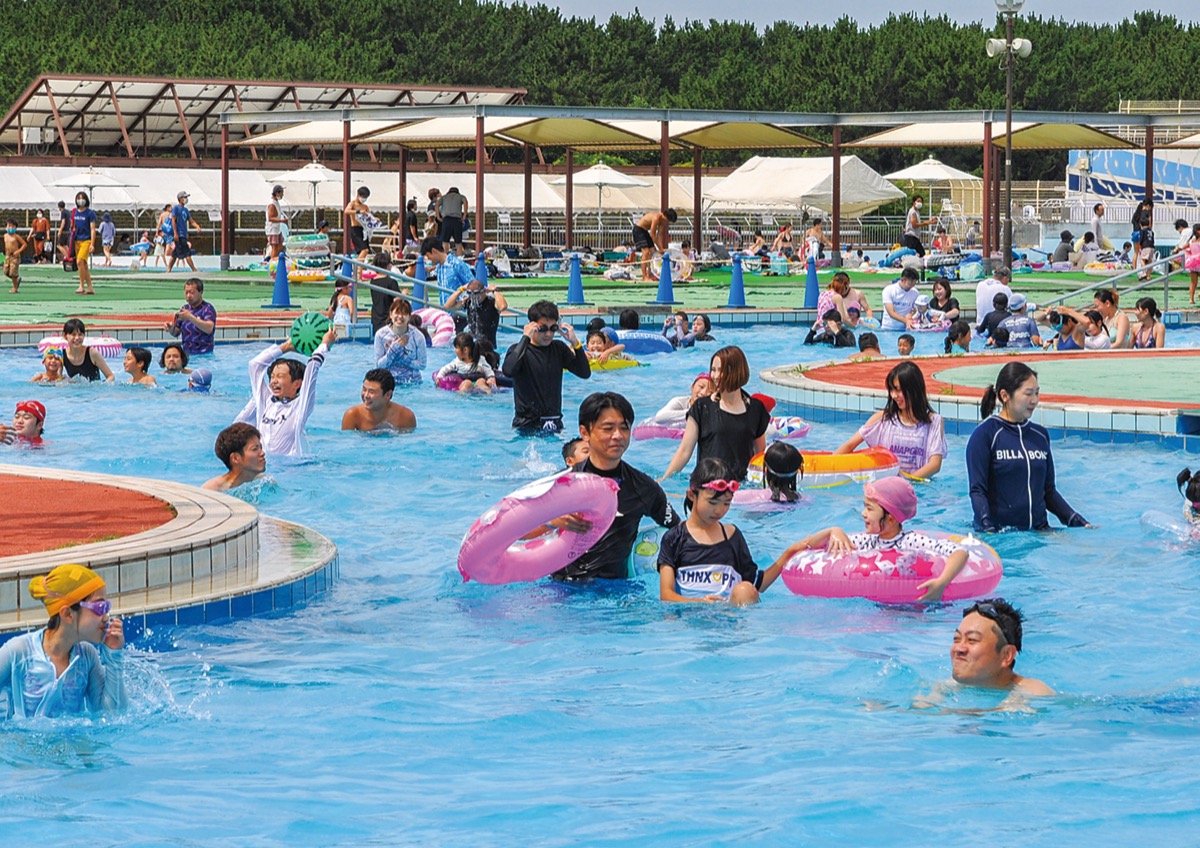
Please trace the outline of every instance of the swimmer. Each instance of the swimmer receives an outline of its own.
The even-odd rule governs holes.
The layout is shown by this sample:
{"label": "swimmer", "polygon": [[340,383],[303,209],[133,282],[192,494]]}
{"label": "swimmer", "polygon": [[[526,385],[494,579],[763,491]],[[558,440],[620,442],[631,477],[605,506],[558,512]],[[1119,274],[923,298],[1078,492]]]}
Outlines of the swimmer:
{"label": "swimmer", "polygon": [[593,363],[602,363],[610,360],[630,360],[633,358],[624,352],[624,344],[614,344],[606,333],[602,329],[588,332],[586,346],[589,360]]}
{"label": "swimmer", "polygon": [[972,335],[970,323],[962,319],[957,319],[950,327],[944,340],[945,354],[965,354],[970,353],[970,346]]}
{"label": "swimmer", "polygon": [[924,374],[914,362],[904,360],[890,370],[885,381],[888,399],[883,410],[875,412],[853,436],[835,450],[834,454],[849,454],[865,442],[868,447],[885,447],[897,456],[901,472],[924,479],[931,478],[941,470],[943,458],[947,453],[943,418],[930,406]]}
{"label": "swimmer", "polygon": [[102,378],[108,382],[114,382],[114,377],[112,371],[98,350],[90,346],[85,346],[86,328],[81,319],[71,318],[64,323],[62,336],[67,340],[67,347],[64,352],[64,370],[68,378],[80,377],[90,382],[98,381]]}
{"label": "swimmer", "polygon": [[46,414],[45,406],[37,400],[28,400],[17,403],[11,428],[0,423],[0,444],[16,444],[17,446],[34,447],[41,445]]}
{"label": "swimmer", "polygon": [[721,459],[710,457],[699,460],[691,475],[685,501],[685,512],[690,510],[687,520],[672,528],[663,536],[657,565],[660,577],[660,597],[663,601],[702,603],[728,602],[738,606],[757,603],[761,596],[778,577],[788,559],[803,549],[803,542],[792,544],[767,570],[760,570],[754,561],[744,536],[736,526],[722,524],[720,520],[727,514],[734,495],[740,487],[732,469]]}
{"label": "swimmer", "polygon": [[152,358],[150,352],[142,347],[134,346],[127,348],[124,360],[124,370],[131,375],[131,384],[155,388],[157,384],[156,378],[146,372],[151,363]]}
{"label": "swimmer", "polygon": [[346,410],[342,420],[342,430],[373,431],[410,431],[416,428],[416,416],[410,409],[392,401],[395,383],[390,371],[376,367],[365,374],[361,390],[361,403]]}
{"label": "swimmer", "polygon": [[1188,468],[1184,468],[1177,477],[1177,487],[1184,498],[1184,516],[1188,525],[1194,531],[1200,527],[1200,474],[1193,475]]}
{"label": "swimmer", "polygon": [[683,429],[685,425],[688,411],[694,402],[700,398],[711,396],[716,389],[709,372],[702,372],[694,378],[689,395],[672,398],[669,402],[652,417],[648,423]]}
{"label": "swimmer", "polygon": [[800,498],[797,489],[798,476],[803,477],[803,457],[794,446],[781,441],[776,441],[771,444],[764,453],[764,477],[765,487],[771,490],[771,500],[780,503],[794,503]]}
{"label": "swimmer", "polygon": [[866,332],[860,335],[858,340],[859,352],[848,357],[848,361],[857,362],[861,362],[884,358],[879,343],[878,337],[874,333]]}
{"label": "swimmer", "polygon": [[[917,497],[910,482],[895,475],[865,484],[862,515],[865,531],[848,536],[839,527],[832,527],[809,536],[812,547],[825,547],[832,558],[843,556],[854,550],[875,552],[890,551],[915,554],[931,553],[945,558],[945,565],[940,576],[922,582],[917,588],[922,592],[913,600],[932,602],[940,600],[946,588],[962,570],[969,558],[966,549],[956,543],[931,537],[918,531],[904,531],[903,524],[917,515]],[[898,562],[896,567],[902,571],[906,566]]]}
{"label": "swimmer", "polygon": [[563,446],[562,451],[563,460],[568,468],[572,468],[585,460],[589,457],[590,447],[588,443],[581,437],[576,437],[571,439]]}
{"label": "swimmer", "polygon": [[244,423],[234,423],[220,432],[215,443],[214,452],[227,468],[227,472],[204,483],[202,489],[226,492],[256,479],[266,472],[267,457],[264,451],[260,432],[252,425]]}
{"label": "swimmer", "polygon": [[62,348],[56,347],[48,347],[42,355],[43,372],[35,375],[30,382],[56,382],[65,380],[64,363],[65,354]]}
{"label": "swimmer", "polygon": [[897,350],[899,355],[906,357],[911,355],[915,347],[915,337],[907,333],[900,335],[897,340]]}
{"label": "swimmer", "polygon": [[189,375],[187,388],[181,391],[188,392],[207,393],[210,391],[213,376],[211,371],[203,368],[199,368],[192,371]]}
{"label": "swimmer", "polygon": [[317,378],[330,346],[337,340],[332,325],[306,363],[283,355],[295,349],[289,339],[281,345],[271,345],[251,360],[248,366],[252,398],[238,415],[236,421],[248,423],[252,421],[262,435],[263,447],[271,456],[300,456],[306,452],[305,425],[315,406]]}
{"label": "swimmer", "polygon": [[457,391],[464,393],[475,391],[490,394],[497,388],[496,374],[491,364],[481,354],[478,345],[470,332],[460,332],[454,338],[453,343],[456,354],[456,358],[445,365],[437,372],[434,379],[436,383],[454,375],[461,378]]}
{"label": "swimmer", "polygon": [[953,680],[960,685],[985,688],[1011,690],[1015,695],[1048,696],[1056,693],[1042,681],[1017,674],[1014,670],[1016,656],[1022,648],[1022,627],[1023,615],[1002,598],[992,598],[974,603],[963,610],[963,618],[956,630],[950,652]]}
{"label": "swimmer", "polygon": [[8,718],[52,718],[121,711],[127,703],[123,677],[125,639],[121,619],[110,615],[111,605],[107,599],[104,579],[83,565],[69,564],[56,567],[48,575],[36,577],[29,584],[30,595],[43,603],[50,618],[43,629],[15,636],[0,647],[0,693],[6,693]]}
{"label": "swimmer", "polygon": [[159,364],[165,373],[171,374],[178,373],[188,374],[192,372],[188,367],[189,357],[181,344],[173,342],[167,344],[160,355]]}

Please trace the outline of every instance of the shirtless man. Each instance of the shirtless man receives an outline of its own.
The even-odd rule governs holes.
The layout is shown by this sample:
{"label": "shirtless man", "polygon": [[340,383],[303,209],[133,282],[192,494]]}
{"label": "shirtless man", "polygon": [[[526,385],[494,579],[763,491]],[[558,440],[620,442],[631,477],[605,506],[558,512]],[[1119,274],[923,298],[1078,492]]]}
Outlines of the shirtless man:
{"label": "shirtless man", "polygon": [[1014,670],[1015,660],[1022,646],[1022,614],[1003,599],[993,598],[974,603],[963,611],[963,618],[955,632],[950,652],[953,678],[960,685],[1007,690],[1025,695],[1042,696],[1051,695],[1055,692],[1042,681],[1017,674]]}
{"label": "shirtless man", "polygon": [[266,455],[263,449],[260,432],[253,426],[246,423],[234,423],[220,432],[215,443],[214,452],[227,468],[227,472],[204,483],[202,489],[225,492],[252,481],[262,475],[266,469]]}
{"label": "shirtless man", "polygon": [[[346,232],[348,241],[347,252],[355,252],[360,263],[366,261],[370,247],[370,236],[366,233],[359,215],[365,216],[369,220],[373,216],[366,201],[370,194],[369,187],[361,186],[357,191],[355,196],[344,210]],[[356,280],[361,279],[361,268],[355,265],[354,276]]]}
{"label": "shirtless man", "polygon": [[660,212],[648,212],[634,225],[632,235],[632,249],[641,251],[641,265],[642,281],[656,282],[657,278],[651,268],[650,260],[654,250],[666,251],[668,246],[668,225],[677,221],[677,213],[672,207]]}
{"label": "shirtless man", "polygon": [[408,431],[416,428],[416,417],[410,409],[391,401],[396,381],[387,369],[377,368],[366,372],[361,391],[362,403],[349,408],[343,415],[342,430],[373,431],[379,430]]}

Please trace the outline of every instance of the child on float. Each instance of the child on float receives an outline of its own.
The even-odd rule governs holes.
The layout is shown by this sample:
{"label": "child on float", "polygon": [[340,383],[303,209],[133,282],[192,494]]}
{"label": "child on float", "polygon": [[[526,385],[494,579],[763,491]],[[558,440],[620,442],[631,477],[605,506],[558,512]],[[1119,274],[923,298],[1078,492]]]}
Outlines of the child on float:
{"label": "child on float", "polygon": [[93,571],[79,564],[59,565],[47,575],[34,578],[29,585],[30,595],[43,603],[50,618],[43,629],[16,636],[0,646],[0,692],[7,694],[7,716],[21,718],[74,716],[123,710],[127,701],[123,678],[125,641],[121,619],[109,615],[112,606],[106,597],[105,581]]}
{"label": "child on float", "polygon": [[57,382],[65,380],[64,363],[65,354],[62,348],[56,347],[48,347],[42,355],[43,372],[35,375],[30,382]]}
{"label": "child on float", "polygon": [[[899,476],[881,478],[865,485],[862,515],[865,531],[848,536],[841,528],[833,527],[817,532],[800,543],[810,548],[825,548],[832,559],[856,551],[895,551],[902,554],[931,554],[944,558],[945,564],[940,575],[920,584],[918,601],[939,601],[946,588],[961,571],[967,562],[968,552],[962,546],[948,540],[936,539],[918,531],[906,531],[902,525],[917,515],[917,498],[911,483]],[[905,569],[902,557],[897,566]]]}
{"label": "child on float", "polygon": [[686,520],[670,530],[663,536],[659,553],[660,596],[663,601],[702,603],[730,602],[736,606],[757,603],[761,595],[778,577],[786,561],[803,549],[802,543],[793,544],[765,571],[758,568],[740,531],[736,526],[721,524],[740,485],[729,466],[722,460],[712,457],[699,460],[691,475],[685,501]]}
{"label": "child on float", "polygon": [[157,387],[156,378],[147,373],[153,359],[148,349],[137,346],[127,348],[124,360],[124,370],[131,375],[131,384],[153,388]]}
{"label": "child on float", "polygon": [[800,497],[797,490],[798,478],[803,476],[803,458],[800,452],[792,445],[782,441],[776,441],[771,444],[764,453],[763,471],[765,487],[771,491],[771,501],[778,503],[795,503]]}
{"label": "child on float", "polygon": [[683,429],[686,424],[687,413],[694,402],[700,398],[709,396],[716,390],[709,372],[702,372],[693,379],[689,395],[674,397],[646,423],[669,427],[676,427]]}
{"label": "child on float", "polygon": [[455,377],[461,378],[456,391],[466,393],[474,391],[490,394],[497,388],[495,372],[490,364],[481,356],[475,338],[468,332],[460,332],[455,336],[453,341],[456,357],[440,369],[433,380],[440,386],[445,380]]}
{"label": "child on float", "polygon": [[1177,477],[1177,487],[1185,499],[1184,508],[1184,517],[1189,527],[1194,532],[1200,532],[1200,473],[1193,475],[1188,468],[1184,468]]}
{"label": "child on float", "polygon": [[928,295],[921,294],[916,299],[914,307],[914,320],[911,326],[915,329],[926,329],[936,327],[945,320],[944,314],[931,309],[931,301]]}
{"label": "child on float", "polygon": [[586,346],[589,360],[594,364],[606,362],[610,360],[633,360],[632,356],[624,353],[625,346],[621,344],[615,344],[603,329],[588,330]]}

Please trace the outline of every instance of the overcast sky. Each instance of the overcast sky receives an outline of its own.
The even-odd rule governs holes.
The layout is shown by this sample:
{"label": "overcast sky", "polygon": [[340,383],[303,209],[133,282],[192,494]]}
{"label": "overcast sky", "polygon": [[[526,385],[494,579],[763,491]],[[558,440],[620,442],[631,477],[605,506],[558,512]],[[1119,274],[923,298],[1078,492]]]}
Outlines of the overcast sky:
{"label": "overcast sky", "polygon": [[[681,3],[664,0],[611,0],[603,5],[591,0],[540,0],[548,5],[560,8],[565,15],[596,19],[603,24],[613,14],[627,14],[637,8],[643,16],[660,23],[668,13],[678,24],[686,20],[750,20],[761,28],[781,19],[798,23],[831,24],[843,16],[849,16],[864,27],[881,23],[891,14],[910,12],[934,17],[944,14],[956,21],[995,20],[995,2],[935,0],[919,3],[908,0],[858,0],[830,5],[763,2],[747,5],[721,0],[691,0]],[[1087,21],[1101,24],[1118,22],[1131,17],[1135,10],[1149,9],[1185,22],[1191,20],[1193,4],[1186,4],[1180,0],[1163,0],[1149,5],[1119,0],[1027,0],[1021,14],[1034,14],[1043,18],[1063,18],[1070,21]],[[533,6],[538,0],[525,0]]]}

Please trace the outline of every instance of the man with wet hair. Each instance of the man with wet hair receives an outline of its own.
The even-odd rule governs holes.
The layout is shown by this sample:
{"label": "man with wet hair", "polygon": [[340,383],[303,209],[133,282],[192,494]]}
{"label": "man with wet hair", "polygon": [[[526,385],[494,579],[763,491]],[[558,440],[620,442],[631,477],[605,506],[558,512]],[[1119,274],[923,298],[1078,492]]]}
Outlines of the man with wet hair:
{"label": "man with wet hair", "polygon": [[963,619],[955,631],[950,652],[953,681],[965,686],[1007,690],[1027,695],[1040,696],[1053,695],[1054,691],[1042,681],[1017,674],[1014,670],[1016,657],[1022,648],[1023,630],[1023,615],[1003,598],[990,598],[975,603],[963,610]]}
{"label": "man with wet hair", "polygon": [[655,249],[665,253],[668,247],[668,236],[669,224],[677,222],[678,216],[676,210],[671,207],[662,211],[653,211],[645,213],[633,227],[632,234],[632,250],[641,252],[641,280],[646,281],[658,281],[651,268],[650,261]]}
{"label": "man with wet hair", "polygon": [[392,431],[401,432],[414,430],[416,426],[416,415],[408,408],[392,401],[396,381],[387,369],[375,368],[366,372],[361,389],[361,403],[351,407],[344,413],[341,430],[376,431]]}
{"label": "man with wet hair", "polygon": [[246,423],[234,423],[220,432],[215,443],[214,452],[229,471],[204,483],[202,488],[215,491],[227,491],[252,481],[265,473],[267,457],[263,449],[261,435],[255,427]]}

